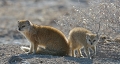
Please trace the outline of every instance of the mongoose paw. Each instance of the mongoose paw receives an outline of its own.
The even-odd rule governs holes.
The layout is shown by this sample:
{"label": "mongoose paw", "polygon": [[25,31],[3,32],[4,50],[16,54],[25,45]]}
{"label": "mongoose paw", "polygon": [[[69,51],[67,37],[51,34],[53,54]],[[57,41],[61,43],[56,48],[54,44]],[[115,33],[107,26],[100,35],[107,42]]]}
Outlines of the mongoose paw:
{"label": "mongoose paw", "polygon": [[91,57],[92,59],[96,57],[96,55],[92,55]]}
{"label": "mongoose paw", "polygon": [[78,58],[85,58],[83,57],[85,56],[82,55],[78,56]]}
{"label": "mongoose paw", "polygon": [[92,57],[90,56],[86,58],[92,59]]}
{"label": "mongoose paw", "polygon": [[96,57],[96,52],[95,55]]}
{"label": "mongoose paw", "polygon": [[27,54],[31,54],[33,52],[26,52]]}
{"label": "mongoose paw", "polygon": [[84,58],[84,56],[82,54],[80,57]]}
{"label": "mongoose paw", "polygon": [[90,59],[94,59],[95,57],[96,56],[91,56]]}
{"label": "mongoose paw", "polygon": [[32,53],[34,55],[37,53],[34,53],[36,52]]}
{"label": "mongoose paw", "polygon": [[92,59],[92,57],[89,57],[89,59]]}

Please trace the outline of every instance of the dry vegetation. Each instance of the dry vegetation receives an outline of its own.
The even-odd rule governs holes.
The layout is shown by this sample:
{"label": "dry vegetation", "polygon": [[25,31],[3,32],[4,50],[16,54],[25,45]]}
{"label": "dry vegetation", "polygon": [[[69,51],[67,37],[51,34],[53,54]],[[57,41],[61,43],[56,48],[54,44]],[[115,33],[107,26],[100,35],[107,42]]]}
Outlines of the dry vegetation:
{"label": "dry vegetation", "polygon": [[[100,0],[99,2],[95,1],[90,3],[90,6],[86,8],[82,8],[74,6],[73,5],[73,9],[72,10],[67,13],[69,14],[60,17],[59,20],[60,21],[56,21],[59,26],[63,28],[61,29],[65,32],[67,32],[66,35],[68,35],[69,30],[70,30],[75,27],[83,27],[88,29],[95,33],[99,31],[99,34],[104,35],[110,36],[114,38],[114,37],[119,36],[120,30],[120,3],[119,5],[120,1],[119,0],[115,0],[111,2],[110,0]],[[100,25],[100,31],[99,28],[99,23]]]}

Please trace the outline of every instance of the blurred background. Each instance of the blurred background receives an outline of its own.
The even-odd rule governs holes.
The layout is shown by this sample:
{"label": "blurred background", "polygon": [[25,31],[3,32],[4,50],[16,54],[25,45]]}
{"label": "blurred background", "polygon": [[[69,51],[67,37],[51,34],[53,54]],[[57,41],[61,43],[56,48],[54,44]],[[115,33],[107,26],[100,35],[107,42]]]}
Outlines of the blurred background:
{"label": "blurred background", "polygon": [[98,33],[97,32],[101,35],[105,35],[104,34],[113,38],[118,37],[120,36],[120,1],[118,0],[0,0],[0,44],[29,44],[25,37],[17,31],[17,21],[20,20],[28,20],[35,24],[43,25],[52,26],[60,30],[68,37],[68,34],[71,29],[75,27],[83,27],[90,30],[94,33]]}

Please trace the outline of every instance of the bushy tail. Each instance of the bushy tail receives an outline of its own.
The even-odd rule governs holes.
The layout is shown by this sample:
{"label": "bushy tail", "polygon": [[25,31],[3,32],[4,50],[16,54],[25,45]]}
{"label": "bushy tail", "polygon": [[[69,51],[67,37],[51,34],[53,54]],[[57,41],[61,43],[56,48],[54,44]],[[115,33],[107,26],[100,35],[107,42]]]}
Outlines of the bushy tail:
{"label": "bushy tail", "polygon": [[71,52],[72,48],[69,38],[68,41],[69,51],[68,56],[72,56],[72,50]]}
{"label": "bushy tail", "polygon": [[20,46],[21,50],[23,50],[25,52],[29,52],[30,48],[28,47],[21,46],[21,48]]}

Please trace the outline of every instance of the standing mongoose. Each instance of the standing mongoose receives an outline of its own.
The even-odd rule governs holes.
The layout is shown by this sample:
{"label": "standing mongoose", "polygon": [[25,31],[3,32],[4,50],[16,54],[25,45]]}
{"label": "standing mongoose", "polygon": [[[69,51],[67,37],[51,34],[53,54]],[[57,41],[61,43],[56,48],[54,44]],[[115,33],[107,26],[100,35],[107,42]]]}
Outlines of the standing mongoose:
{"label": "standing mongoose", "polygon": [[[28,51],[28,53],[33,53],[33,54],[37,53],[46,54],[55,55],[64,56],[69,54],[69,48],[70,50],[69,45],[67,42],[67,40],[64,34],[60,31],[59,30],[49,26],[41,26],[41,25],[39,26],[34,24],[27,20],[21,20],[19,21],[18,22],[18,28],[19,32],[23,34],[30,43],[30,48],[26,47],[22,47],[20,48],[24,51]],[[44,50],[39,51],[41,50],[37,47],[41,47],[39,46],[45,47],[44,48]],[[43,52],[45,53],[42,53]]]}
{"label": "standing mongoose", "polygon": [[84,28],[76,27],[77,28],[73,28],[70,32],[69,34],[68,41],[69,41],[72,52],[72,54],[71,55],[75,57],[75,50],[77,50],[80,56],[84,56],[81,54],[81,50],[84,46],[85,55],[86,54],[88,58],[92,58],[90,57],[90,53],[89,48],[91,48],[94,52],[96,55],[96,44],[97,44],[99,39],[98,35],[94,34],[90,31]]}

